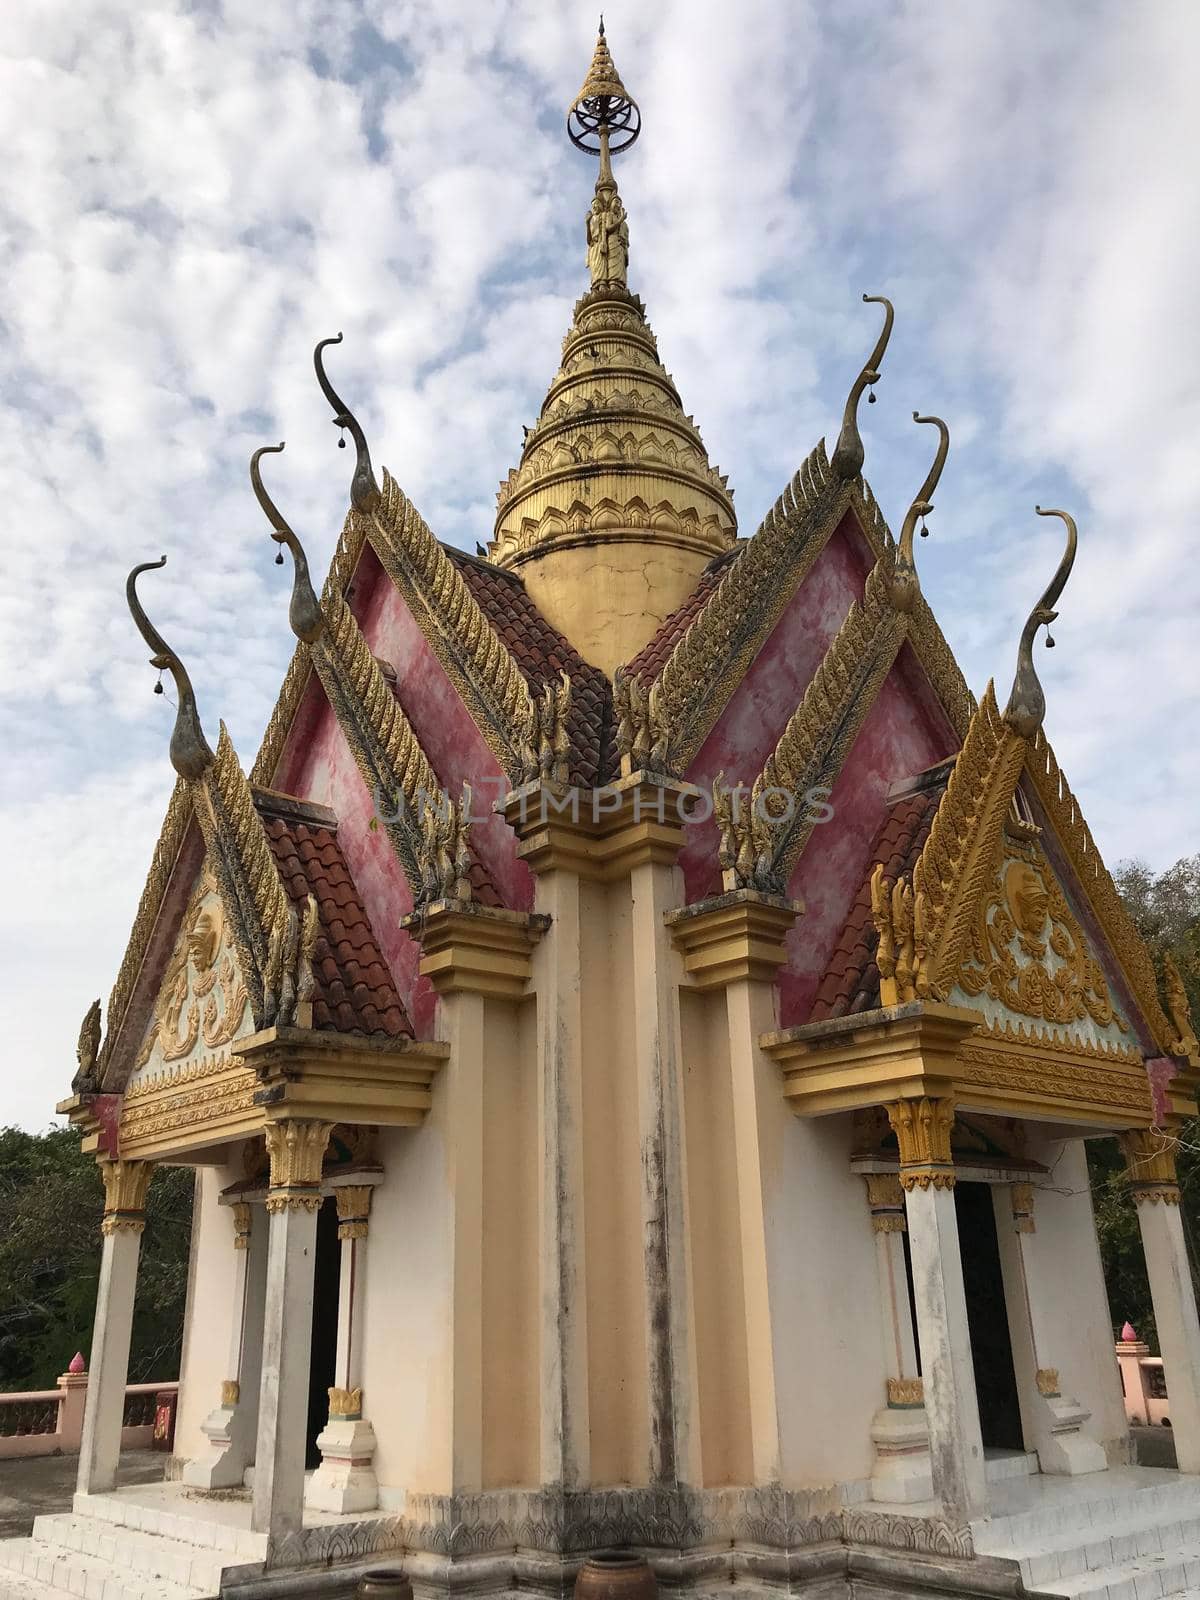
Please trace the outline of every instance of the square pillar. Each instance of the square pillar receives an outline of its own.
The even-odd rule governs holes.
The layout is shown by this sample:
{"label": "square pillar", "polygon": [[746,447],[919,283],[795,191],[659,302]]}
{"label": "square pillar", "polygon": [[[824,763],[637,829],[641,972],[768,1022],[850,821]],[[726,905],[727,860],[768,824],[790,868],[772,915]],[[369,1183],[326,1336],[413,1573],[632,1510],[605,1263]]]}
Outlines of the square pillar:
{"label": "square pillar", "polygon": [[150,1162],[102,1160],[99,1164],[105,1191],[102,1255],[90,1362],[88,1398],[84,1416],[76,1489],[81,1493],[103,1493],[113,1488],[119,1454],[141,1237],[144,1230],[146,1193],[154,1168]]}
{"label": "square pillar", "polygon": [[900,1147],[900,1179],[904,1190],[912,1266],[916,1320],[920,1343],[933,1487],[948,1519],[961,1524],[986,1512],[986,1479],[956,1215],[950,1137],[954,1111],[951,1097],[921,1097],[893,1102],[886,1108]]}
{"label": "square pillar", "polygon": [[302,1520],[317,1216],[321,1201],[320,1185],[322,1161],[333,1124],[306,1120],[281,1120],[267,1124],[265,1137],[270,1160],[270,1188],[266,1204],[269,1221],[262,1364],[252,1517],[253,1530],[269,1533],[271,1543],[300,1529]]}
{"label": "square pillar", "polygon": [[1182,1224],[1173,1137],[1158,1129],[1145,1129],[1121,1135],[1132,1192],[1136,1204],[1169,1402],[1179,1472],[1200,1473],[1200,1324]]}
{"label": "square pillar", "polygon": [[912,1309],[904,1257],[905,1199],[899,1176],[892,1173],[865,1174],[867,1195],[875,1241],[880,1294],[881,1332],[886,1378],[886,1404],[874,1417],[870,1433],[877,1452],[871,1485],[874,1500],[909,1504],[933,1498],[933,1491],[922,1379],[918,1372]]}
{"label": "square pillar", "polygon": [[313,1509],[341,1514],[378,1508],[378,1485],[372,1464],[377,1441],[370,1423],[363,1415],[362,1357],[367,1268],[367,1244],[372,1193],[382,1173],[351,1175],[333,1182],[339,1220],[340,1264],[335,1385],[329,1390],[329,1421],[317,1440],[323,1462],[308,1481],[304,1504]]}
{"label": "square pillar", "polygon": [[246,1470],[254,1461],[262,1362],[267,1253],[267,1216],[262,1207],[243,1199],[228,1205],[233,1226],[234,1286],[231,1300],[230,1351],[219,1403],[201,1425],[211,1447],[207,1454],[184,1463],[182,1482],[203,1489],[237,1487],[243,1483]]}

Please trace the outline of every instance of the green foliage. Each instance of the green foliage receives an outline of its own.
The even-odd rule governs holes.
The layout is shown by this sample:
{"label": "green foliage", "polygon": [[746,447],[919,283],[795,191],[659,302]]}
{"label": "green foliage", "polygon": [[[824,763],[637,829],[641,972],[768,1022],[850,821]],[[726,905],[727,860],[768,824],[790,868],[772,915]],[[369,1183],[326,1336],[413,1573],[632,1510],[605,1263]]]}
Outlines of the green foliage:
{"label": "green foliage", "polygon": [[[1098,1233],[1112,1320],[1116,1331],[1128,1319],[1141,1338],[1157,1349],[1156,1331],[1136,1214],[1124,1176],[1124,1163],[1115,1140],[1089,1140],[1088,1155]],[[1142,861],[1120,863],[1113,877],[1139,932],[1145,940],[1160,971],[1164,954],[1173,955],[1187,988],[1193,1016],[1200,1019],[1200,854],[1182,858],[1160,875]],[[1195,1279],[1200,1282],[1196,1234],[1200,1210],[1200,1120],[1194,1120],[1183,1127],[1178,1162],[1183,1217]]]}
{"label": "green foliage", "polygon": [[[103,1188],[94,1158],[81,1154],[76,1131],[55,1128],[37,1136],[12,1127],[0,1130],[0,1390],[50,1389],[77,1350],[89,1355],[100,1259]],[[164,1380],[178,1375],[190,1237],[193,1177],[189,1169],[159,1168],[150,1185],[134,1320],[129,1382]]]}

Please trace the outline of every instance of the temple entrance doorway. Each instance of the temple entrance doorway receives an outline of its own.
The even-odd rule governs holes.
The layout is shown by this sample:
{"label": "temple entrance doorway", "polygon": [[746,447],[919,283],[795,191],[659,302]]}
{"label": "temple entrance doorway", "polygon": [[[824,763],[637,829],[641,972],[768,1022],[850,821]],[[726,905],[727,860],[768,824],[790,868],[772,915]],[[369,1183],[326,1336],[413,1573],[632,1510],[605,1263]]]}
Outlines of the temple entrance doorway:
{"label": "temple entrance doorway", "polygon": [[336,1203],[331,1196],[322,1201],[317,1220],[314,1274],[314,1292],[306,1444],[306,1468],[313,1468],[320,1464],[320,1453],[315,1442],[328,1420],[329,1404],[328,1391],[335,1379],[340,1257]]}
{"label": "temple entrance doorway", "polygon": [[1023,1450],[1024,1446],[991,1187],[984,1183],[959,1181],[954,1188],[968,1320],[982,1439],[985,1448]]}

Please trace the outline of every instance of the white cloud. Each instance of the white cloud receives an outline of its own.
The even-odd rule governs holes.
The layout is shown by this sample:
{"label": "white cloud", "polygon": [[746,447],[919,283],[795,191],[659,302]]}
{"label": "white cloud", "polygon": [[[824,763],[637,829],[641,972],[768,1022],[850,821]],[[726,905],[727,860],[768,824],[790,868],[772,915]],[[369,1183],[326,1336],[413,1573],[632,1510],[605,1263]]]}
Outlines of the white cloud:
{"label": "white cloud", "polygon": [[[265,0],[251,8],[153,0],[133,15],[115,0],[60,0],[0,17],[0,255],[6,288],[0,368],[5,584],[0,595],[0,729],[8,754],[0,796],[21,873],[4,968],[21,1049],[1,1082],[21,1082],[0,1112],[39,1120],[69,1079],[77,1012],[112,979],[170,779],[165,753],[170,718],[124,610],[121,585],[132,562],[168,552],[169,567],[146,580],[146,605],[190,664],[209,731],[223,715],[248,760],[290,652],[285,593],[244,474],[254,445],[287,437],[268,479],[320,567],[341,527],[349,472],[310,370],[314,340],[343,328],[328,368],[372,442],[442,534],[469,547],[490,532],[492,496],[542,398],[584,272],[580,235],[593,172],[561,132],[592,47],[591,17],[545,0],[360,0]],[[895,7],[669,0],[653,9],[616,0],[605,13],[616,61],[645,113],[645,137],[618,169],[632,225],[632,282],[645,295],[663,352],[750,529],[818,434],[835,430],[845,391],[879,325],[861,290],[891,292],[898,323],[868,431],[868,473],[897,524],[928,463],[928,435],[907,420],[914,405],[946,415],[955,442],[921,560],[927,591],[976,688],[993,672],[1005,691],[1019,622],[1057,560],[1057,534],[1032,516],[1034,499],[1078,510],[1082,548],[1045,675],[1050,731],[1109,858],[1139,850],[1160,864],[1194,848],[1195,720],[1197,325],[1188,303],[1200,228],[1191,164],[1200,115],[1189,79],[1200,23],[1184,0],[1132,9],[1107,0],[1050,9],[1031,0],[906,0]]]}

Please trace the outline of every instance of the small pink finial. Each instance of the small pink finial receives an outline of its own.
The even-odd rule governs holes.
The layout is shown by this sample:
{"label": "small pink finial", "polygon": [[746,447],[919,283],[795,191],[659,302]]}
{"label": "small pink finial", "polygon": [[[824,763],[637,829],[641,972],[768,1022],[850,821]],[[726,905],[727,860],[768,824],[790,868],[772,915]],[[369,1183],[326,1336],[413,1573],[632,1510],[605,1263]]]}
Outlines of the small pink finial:
{"label": "small pink finial", "polygon": [[85,1362],[81,1352],[77,1352],[69,1363],[68,1370],[71,1374],[76,1375],[83,1373],[85,1370]]}
{"label": "small pink finial", "polygon": [[1133,1343],[1137,1342],[1137,1334],[1131,1323],[1127,1320],[1124,1324],[1121,1330],[1121,1341],[1127,1343]]}

